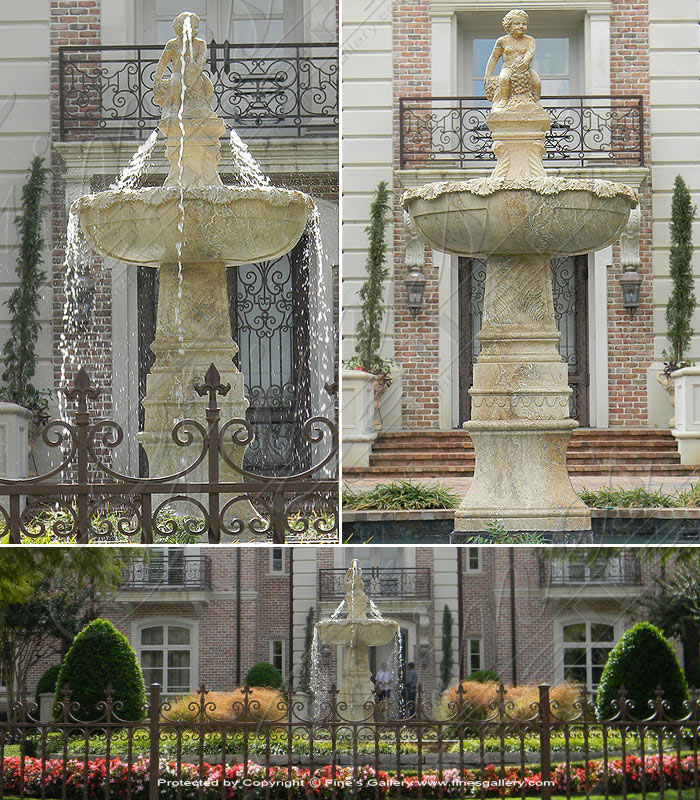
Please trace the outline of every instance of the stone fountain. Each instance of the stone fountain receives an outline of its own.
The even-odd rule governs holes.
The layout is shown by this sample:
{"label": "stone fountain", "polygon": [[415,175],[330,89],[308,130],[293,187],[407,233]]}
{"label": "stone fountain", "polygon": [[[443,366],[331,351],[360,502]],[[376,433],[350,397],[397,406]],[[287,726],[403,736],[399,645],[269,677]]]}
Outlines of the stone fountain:
{"label": "stone fountain", "polygon": [[[221,399],[222,420],[245,417],[244,377],[231,362],[239,347],[232,341],[225,268],[278,258],[292,249],[301,238],[314,203],[302,192],[269,187],[224,187],[218,172],[220,141],[226,126],[212,108],[213,86],[205,71],[206,43],[196,36],[200,18],[186,11],[173,20],[176,37],[167,43],[155,73],[154,98],[163,111],[159,126],[171,168],[163,186],[135,189],[113,189],[81,197],[73,206],[89,244],[101,254],[128,263],[160,269],[156,335],[152,347],[156,360],[147,381],[144,430],[138,437],[147,452],[151,477],[177,473],[193,460],[192,450],[178,446],[170,436],[174,423],[188,417],[204,422],[204,404],[194,391],[194,384],[201,381],[210,363],[214,362],[231,391]],[[248,501],[237,503],[234,515],[248,522],[256,516]],[[241,480],[236,471],[221,463],[221,480]],[[240,466],[245,446],[233,445],[226,450]],[[203,478],[203,467],[188,476],[194,482]]]}
{"label": "stone fountain", "polygon": [[[480,355],[475,366],[471,397],[472,417],[464,426],[472,436],[476,461],[473,481],[455,516],[455,533],[484,531],[494,518],[502,520],[509,531],[565,532],[590,530],[590,512],[571,486],[566,464],[567,443],[577,423],[569,417],[568,369],[557,349],[560,338],[555,322],[549,259],[603,249],[619,237],[637,200],[636,192],[626,186],[602,180],[547,177],[542,162],[551,119],[539,103],[540,81],[531,66],[536,40],[525,34],[528,18],[523,10],[513,10],[503,18],[507,34],[497,40],[486,70],[485,91],[493,106],[486,120],[492,136],[497,165],[487,178],[429,184],[406,192],[401,201],[429,246],[448,253],[486,259],[486,282]],[[499,77],[493,74],[499,58],[504,62]]]}
{"label": "stone fountain", "polygon": [[369,599],[365,592],[361,569],[357,560],[354,560],[344,579],[346,617],[322,620],[314,625],[320,639],[328,644],[345,648],[338,700],[347,709],[338,711],[343,719],[350,721],[363,721],[372,717],[373,693],[374,689],[369,668],[369,647],[387,644],[397,635],[399,627],[395,621],[367,614]]}

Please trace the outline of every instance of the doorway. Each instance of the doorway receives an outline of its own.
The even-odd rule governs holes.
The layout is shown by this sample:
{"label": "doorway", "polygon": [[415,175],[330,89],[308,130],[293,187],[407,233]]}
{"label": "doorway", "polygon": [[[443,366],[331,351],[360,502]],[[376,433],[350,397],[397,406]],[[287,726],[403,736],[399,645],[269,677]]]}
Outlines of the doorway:
{"label": "doorway", "polygon": [[[554,307],[557,328],[562,335],[559,345],[560,354],[568,366],[568,382],[573,391],[571,396],[569,414],[584,427],[590,425],[589,406],[588,311],[587,297],[588,259],[586,255],[552,259],[551,263]],[[468,392],[473,382],[473,367],[481,348],[477,335],[481,330],[486,272],[486,262],[480,259],[460,258],[458,280],[459,326],[459,425],[470,419],[470,397]]]}

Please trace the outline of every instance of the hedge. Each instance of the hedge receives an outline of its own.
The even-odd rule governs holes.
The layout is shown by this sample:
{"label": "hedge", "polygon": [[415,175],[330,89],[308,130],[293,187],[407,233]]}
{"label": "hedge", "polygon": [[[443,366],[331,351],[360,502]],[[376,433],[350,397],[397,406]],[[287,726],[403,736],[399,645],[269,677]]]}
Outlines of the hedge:
{"label": "hedge", "polygon": [[664,700],[669,704],[665,710],[671,719],[678,719],[684,715],[683,703],[688,699],[688,686],[674,650],[659,628],[641,621],[625,632],[608,656],[601,678],[596,699],[596,709],[599,719],[611,719],[617,712],[612,702],[619,701],[621,686],[626,689],[630,713],[637,718],[645,718],[653,712],[649,702],[655,702],[657,687],[661,686]]}
{"label": "hedge", "polygon": [[[98,706],[105,701],[107,688],[111,685],[113,702],[122,704],[113,710],[119,718],[126,720],[136,720],[143,717],[146,700],[143,676],[136,654],[124,635],[107,620],[97,619],[87,625],[76,637],[63,662],[56,686],[55,703],[62,703],[64,687],[69,685],[71,702],[79,702],[79,709],[73,712],[78,719],[88,721],[99,719],[104,713]],[[56,707],[53,714],[57,719],[61,718],[60,711]]]}
{"label": "hedge", "polygon": [[260,662],[252,667],[246,675],[244,683],[251,687],[262,687],[273,688],[283,690],[285,687],[284,681],[279,670],[271,664],[267,662]]}

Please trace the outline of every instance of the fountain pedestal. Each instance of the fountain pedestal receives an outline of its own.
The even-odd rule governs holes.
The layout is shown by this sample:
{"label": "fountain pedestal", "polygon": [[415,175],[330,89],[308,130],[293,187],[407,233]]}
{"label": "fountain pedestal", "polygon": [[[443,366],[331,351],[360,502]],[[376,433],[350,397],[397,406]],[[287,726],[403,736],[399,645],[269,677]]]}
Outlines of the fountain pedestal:
{"label": "fountain pedestal", "polygon": [[[402,203],[426,241],[437,250],[486,260],[486,280],[482,331],[478,335],[482,348],[474,369],[471,419],[464,425],[474,441],[475,468],[473,481],[455,516],[455,534],[485,531],[494,519],[501,520],[508,531],[562,532],[591,531],[590,512],[574,491],[567,473],[566,454],[570,433],[579,424],[569,417],[570,390],[566,365],[558,351],[560,336],[555,324],[550,266],[550,258],[585,253],[610,245],[621,233],[638,198],[630,188],[606,181],[547,177],[542,162],[550,117],[539,103],[539,79],[529,66],[535,51],[535,40],[524,35],[528,14],[516,9],[503,18],[508,34],[497,41],[487,67],[485,87],[498,102],[486,120],[492,134],[497,164],[489,178],[431,184],[405,192]],[[501,57],[504,67],[497,81],[490,76]]]}

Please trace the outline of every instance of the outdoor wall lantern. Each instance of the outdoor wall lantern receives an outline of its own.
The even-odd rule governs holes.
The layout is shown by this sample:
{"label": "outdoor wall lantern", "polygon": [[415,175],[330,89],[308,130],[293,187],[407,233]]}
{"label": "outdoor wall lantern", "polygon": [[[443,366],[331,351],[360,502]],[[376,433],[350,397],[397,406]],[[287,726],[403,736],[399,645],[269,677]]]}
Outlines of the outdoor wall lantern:
{"label": "outdoor wall lantern", "polygon": [[404,279],[408,299],[407,304],[412,313],[415,319],[424,303],[424,298],[425,286],[427,281],[424,275],[421,271],[418,266],[413,266]]}
{"label": "outdoor wall lantern", "polygon": [[631,319],[633,316],[640,304],[640,292],[642,281],[642,277],[633,266],[627,268],[618,279],[622,289],[623,297],[623,304],[629,313]]}

